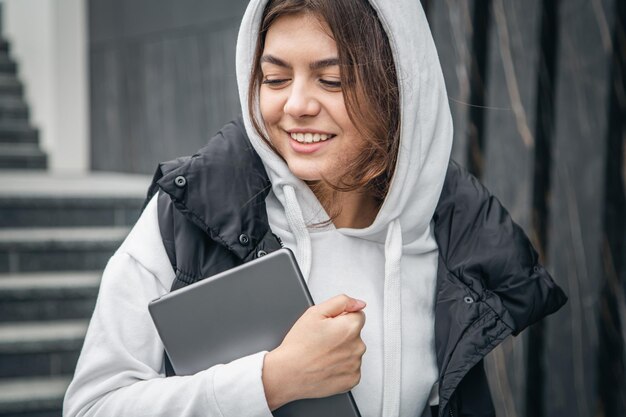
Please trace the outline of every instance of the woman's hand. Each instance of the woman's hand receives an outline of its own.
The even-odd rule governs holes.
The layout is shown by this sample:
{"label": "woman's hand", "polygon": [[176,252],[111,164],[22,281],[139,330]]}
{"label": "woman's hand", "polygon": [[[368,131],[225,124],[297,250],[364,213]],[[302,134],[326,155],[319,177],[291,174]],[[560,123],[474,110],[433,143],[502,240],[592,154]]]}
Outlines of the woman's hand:
{"label": "woman's hand", "polygon": [[365,322],[365,315],[362,310],[365,306],[365,302],[343,295],[338,295],[320,304],[310,307],[295,323],[278,348],[266,354],[263,369],[263,383],[269,407],[272,411],[289,402],[305,398],[320,398],[348,391],[360,382],[361,359],[366,349],[360,335]]}

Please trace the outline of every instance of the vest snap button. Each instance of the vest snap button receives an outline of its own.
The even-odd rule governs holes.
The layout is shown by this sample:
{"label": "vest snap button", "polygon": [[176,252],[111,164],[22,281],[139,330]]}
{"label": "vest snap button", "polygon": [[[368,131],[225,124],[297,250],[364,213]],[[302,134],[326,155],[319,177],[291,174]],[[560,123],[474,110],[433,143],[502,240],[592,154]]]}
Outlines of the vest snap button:
{"label": "vest snap button", "polygon": [[186,178],[183,176],[177,176],[174,181],[174,182],[177,187],[182,188],[186,185]]}
{"label": "vest snap button", "polygon": [[264,256],[267,255],[267,252],[263,250],[259,250],[257,253],[257,257],[259,258]]}
{"label": "vest snap button", "polygon": [[466,296],[465,298],[464,296],[464,301],[469,304],[473,303],[474,301],[472,297]]}
{"label": "vest snap button", "polygon": [[249,237],[245,234],[241,234],[239,237],[239,242],[243,245],[248,245],[249,243]]}

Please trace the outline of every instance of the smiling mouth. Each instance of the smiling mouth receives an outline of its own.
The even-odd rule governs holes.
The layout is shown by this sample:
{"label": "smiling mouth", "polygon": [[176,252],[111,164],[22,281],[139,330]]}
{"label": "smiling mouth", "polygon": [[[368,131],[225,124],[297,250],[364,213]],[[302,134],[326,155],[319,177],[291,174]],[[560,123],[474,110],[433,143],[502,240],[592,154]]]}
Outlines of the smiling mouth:
{"label": "smiling mouth", "polygon": [[308,133],[290,133],[290,137],[297,142],[306,144],[311,143],[316,143],[325,141],[332,138],[337,135],[330,134]]}

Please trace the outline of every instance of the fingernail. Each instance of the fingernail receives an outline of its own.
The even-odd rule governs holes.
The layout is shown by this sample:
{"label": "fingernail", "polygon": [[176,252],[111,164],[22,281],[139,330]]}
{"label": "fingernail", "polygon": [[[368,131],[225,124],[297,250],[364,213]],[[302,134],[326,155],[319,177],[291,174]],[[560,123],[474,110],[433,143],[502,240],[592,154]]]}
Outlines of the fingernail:
{"label": "fingernail", "polygon": [[362,300],[358,299],[355,299],[356,303],[358,308],[364,308],[366,306],[366,302]]}

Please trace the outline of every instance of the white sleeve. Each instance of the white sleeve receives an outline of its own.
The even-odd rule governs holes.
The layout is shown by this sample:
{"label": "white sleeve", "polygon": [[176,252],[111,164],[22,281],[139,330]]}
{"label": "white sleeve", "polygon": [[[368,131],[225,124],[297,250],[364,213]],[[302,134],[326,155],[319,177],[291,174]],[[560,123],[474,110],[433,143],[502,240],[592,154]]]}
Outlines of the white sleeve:
{"label": "white sleeve", "polygon": [[156,217],[156,205],[154,199],[143,213],[142,217],[120,249],[110,260],[104,272],[95,309],[73,379],[66,393],[63,412],[63,416],[169,417],[173,416],[272,417],[266,401],[261,377],[265,352],[260,352],[223,365],[217,365],[191,376],[165,378],[163,366],[163,346],[146,307],[150,301],[169,291],[161,278],[130,254],[136,250],[140,259],[142,248],[160,244],[163,252]]}

